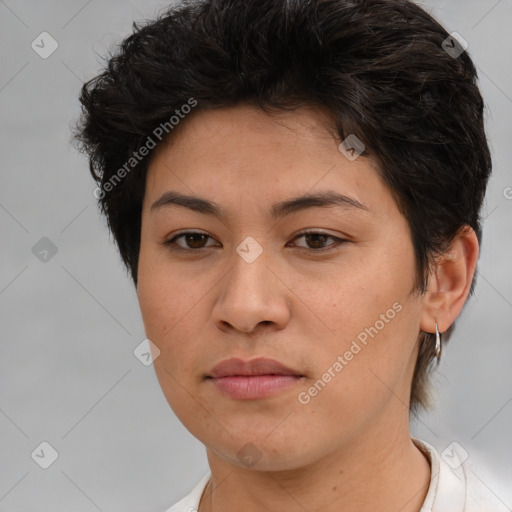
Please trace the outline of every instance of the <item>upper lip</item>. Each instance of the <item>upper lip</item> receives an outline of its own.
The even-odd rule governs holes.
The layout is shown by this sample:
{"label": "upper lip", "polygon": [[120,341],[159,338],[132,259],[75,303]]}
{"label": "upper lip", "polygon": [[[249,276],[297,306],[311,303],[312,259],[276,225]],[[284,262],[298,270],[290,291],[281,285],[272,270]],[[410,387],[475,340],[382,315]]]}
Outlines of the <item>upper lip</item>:
{"label": "upper lip", "polygon": [[245,361],[238,358],[231,358],[222,361],[213,367],[207,377],[213,378],[217,378],[229,376],[248,376],[267,375],[271,374],[278,375],[287,375],[302,376],[300,373],[290,368],[275,360],[261,357]]}

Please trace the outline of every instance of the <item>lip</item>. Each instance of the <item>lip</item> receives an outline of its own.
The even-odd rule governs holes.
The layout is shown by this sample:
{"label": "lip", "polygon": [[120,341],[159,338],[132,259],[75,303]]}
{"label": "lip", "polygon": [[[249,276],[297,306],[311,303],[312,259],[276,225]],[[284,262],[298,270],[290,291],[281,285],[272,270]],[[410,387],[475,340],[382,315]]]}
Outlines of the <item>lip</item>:
{"label": "lip", "polygon": [[207,376],[213,378],[240,376],[282,375],[293,376],[303,376],[297,371],[292,369],[273,359],[261,357],[245,361],[239,358],[232,358],[224,360],[214,366]]}
{"label": "lip", "polygon": [[269,397],[293,386],[303,379],[303,375],[275,360],[261,357],[246,361],[237,358],[233,358],[222,361],[214,367],[205,378],[211,381],[220,392],[234,399],[260,399]]}

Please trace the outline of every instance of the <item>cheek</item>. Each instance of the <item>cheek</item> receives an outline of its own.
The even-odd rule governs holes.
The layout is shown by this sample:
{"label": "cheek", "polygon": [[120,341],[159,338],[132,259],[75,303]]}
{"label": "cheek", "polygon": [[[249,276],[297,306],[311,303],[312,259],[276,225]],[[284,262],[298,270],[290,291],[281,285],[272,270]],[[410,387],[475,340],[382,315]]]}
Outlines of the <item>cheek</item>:
{"label": "cheek", "polygon": [[[350,318],[348,313],[339,316],[338,332],[343,333],[338,336],[335,344],[325,345],[310,351],[315,361],[316,372],[304,387],[300,399],[302,415],[323,429],[327,436],[339,434],[343,438],[371,423],[394,401],[399,400],[396,404],[400,410],[408,398],[407,386],[409,362],[413,356],[413,335],[407,341],[406,334],[412,318],[407,309],[407,304],[402,304],[381,310],[388,323],[371,313]],[[380,314],[380,308],[374,310]]]}
{"label": "cheek", "polygon": [[194,306],[200,301],[201,293],[201,284],[198,278],[185,278],[182,271],[175,269],[165,260],[165,256],[154,250],[147,244],[142,243],[139,259],[137,295],[141,312],[148,337],[153,336],[155,340],[161,342],[184,322],[188,314],[194,314]]}
{"label": "cheek", "polygon": [[161,267],[147,264],[147,259],[141,256],[139,264],[137,295],[145,329],[146,336],[159,348],[160,354],[153,362],[153,367],[163,393],[169,405],[176,415],[186,424],[198,421],[195,415],[201,411],[195,409],[190,400],[190,395],[184,390],[191,388],[190,380],[194,374],[194,363],[198,352],[194,345],[198,337],[196,333],[187,331],[189,315],[197,316],[197,311],[192,307],[195,297],[188,295],[179,289],[180,284],[177,280],[175,274],[170,272],[161,273]]}
{"label": "cheek", "polygon": [[[306,298],[306,302],[329,327],[339,336],[344,337],[348,334],[354,336],[367,327],[371,326],[397,302],[404,302],[412,282],[408,267],[402,265],[400,270],[398,265],[381,257],[373,257],[368,250],[368,256],[361,261],[343,261],[339,268],[325,274],[313,283],[307,278],[303,280],[303,289],[297,293]],[[396,311],[392,310],[390,316]]]}
{"label": "cheek", "polygon": [[[311,349],[316,359],[317,378],[330,381],[325,387],[329,387],[329,392],[321,391],[323,396],[316,404],[320,407],[325,399],[326,407],[330,399],[335,400],[343,411],[351,410],[364,395],[369,409],[377,405],[384,395],[390,395],[387,386],[394,388],[402,379],[414,354],[417,319],[419,312],[417,300],[409,295],[414,276],[414,259],[411,253],[400,259],[396,254],[381,252],[365,259],[363,263],[344,266],[342,270],[330,273],[321,285],[313,287],[305,286],[300,294],[307,297],[315,312],[329,328],[332,333],[317,346]],[[336,374],[334,378],[330,377],[329,372]]]}
{"label": "cheek", "polygon": [[[168,281],[164,282],[155,280],[147,281],[143,279],[140,283],[138,294],[140,308],[147,337],[160,349],[159,363],[164,363],[166,368],[174,374],[178,368],[184,371],[189,365],[195,353],[194,344],[198,334],[193,331],[193,326],[190,322],[191,318],[198,320],[200,312],[192,305],[197,302],[194,296],[189,296],[185,293],[176,292],[176,283]],[[170,294],[169,290],[174,290]]]}
{"label": "cheek", "polygon": [[160,357],[156,359],[154,367],[166,396],[176,394],[175,388],[179,388],[173,377],[179,382],[193,384],[198,377],[197,361],[202,358],[208,343],[203,330],[209,319],[208,293],[217,281],[208,279],[207,274],[197,273],[184,273],[182,269],[173,268],[169,261],[157,251],[153,252],[142,246],[139,261],[138,284],[137,293],[146,335],[160,350]]}

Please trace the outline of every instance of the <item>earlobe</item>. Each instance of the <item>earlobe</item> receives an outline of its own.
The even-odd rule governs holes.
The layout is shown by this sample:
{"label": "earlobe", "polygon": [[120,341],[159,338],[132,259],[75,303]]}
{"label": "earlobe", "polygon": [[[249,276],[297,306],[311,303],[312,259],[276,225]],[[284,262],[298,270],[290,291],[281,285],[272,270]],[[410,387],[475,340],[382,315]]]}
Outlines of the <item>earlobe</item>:
{"label": "earlobe", "polygon": [[436,322],[440,333],[445,332],[452,324],[460,312],[469,294],[479,255],[479,246],[477,237],[473,229],[468,226],[464,226],[445,253],[438,257],[429,277],[429,285],[423,299],[423,310],[420,322],[420,329],[425,332],[434,333]]}

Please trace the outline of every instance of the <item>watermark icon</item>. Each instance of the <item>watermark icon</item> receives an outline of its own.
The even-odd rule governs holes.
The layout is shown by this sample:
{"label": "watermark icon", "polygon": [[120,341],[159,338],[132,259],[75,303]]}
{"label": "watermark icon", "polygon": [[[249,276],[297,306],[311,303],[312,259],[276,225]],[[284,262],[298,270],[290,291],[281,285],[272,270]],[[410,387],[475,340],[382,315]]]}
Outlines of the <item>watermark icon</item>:
{"label": "watermark icon", "polygon": [[152,342],[148,339],[144,339],[134,350],[133,352],[136,358],[145,366],[151,366],[155,360],[159,357],[161,352],[159,348]]}
{"label": "watermark icon", "polygon": [[191,112],[192,108],[198,104],[197,100],[192,97],[179,108],[175,110],[175,115],[172,115],[167,121],[163,122],[153,130],[152,134],[147,137],[145,143],[140,146],[137,151],[133,151],[132,155],[101,187],[97,187],[93,190],[93,194],[96,199],[102,199],[118,185],[131,171],[134,168],[156,147],[158,142],[162,141],[164,137],[168,134]]}
{"label": "watermark icon", "polygon": [[56,51],[58,47],[58,42],[47,32],[45,31],[40,34],[33,40],[31,44],[31,48],[43,59],[47,59]]}
{"label": "watermark icon", "polygon": [[450,56],[455,59],[459,57],[469,46],[467,41],[457,32],[451,32],[447,38],[442,42],[441,46],[445,51]]}
{"label": "watermark icon", "polygon": [[57,246],[49,239],[46,237],[42,237],[32,248],[32,252],[42,263],[46,263],[55,256],[58,250]]}
{"label": "watermark icon", "polygon": [[395,302],[385,313],[380,315],[378,320],[371,326],[366,328],[357,335],[357,341],[353,339],[349,349],[345,351],[343,355],[338,355],[336,359],[322,376],[311,386],[305,391],[301,391],[297,397],[298,401],[303,405],[309,404],[312,398],[318,395],[332,379],[336,377],[362,349],[361,345],[367,346],[369,336],[373,339],[403,308],[399,302]]}
{"label": "watermark icon", "polygon": [[453,440],[441,453],[441,458],[454,470],[459,468],[469,457],[469,453],[457,442]]}
{"label": "watermark icon", "polygon": [[365,150],[365,145],[355,134],[349,134],[338,146],[339,151],[349,160],[353,161],[357,159]]}
{"label": "watermark icon", "polygon": [[237,246],[236,251],[247,263],[251,263],[255,261],[262,253],[263,249],[259,243],[255,239],[251,237],[247,237]]}
{"label": "watermark icon", "polygon": [[254,466],[261,458],[262,454],[258,449],[253,443],[246,443],[237,453],[238,458],[246,467],[250,468]]}
{"label": "watermark icon", "polygon": [[512,186],[507,186],[509,187],[505,187],[503,191],[503,194],[506,199],[511,200],[512,198]]}
{"label": "watermark icon", "polygon": [[57,451],[53,447],[50,443],[44,441],[35,448],[31,454],[31,458],[43,469],[48,469],[57,459],[59,455]]}

